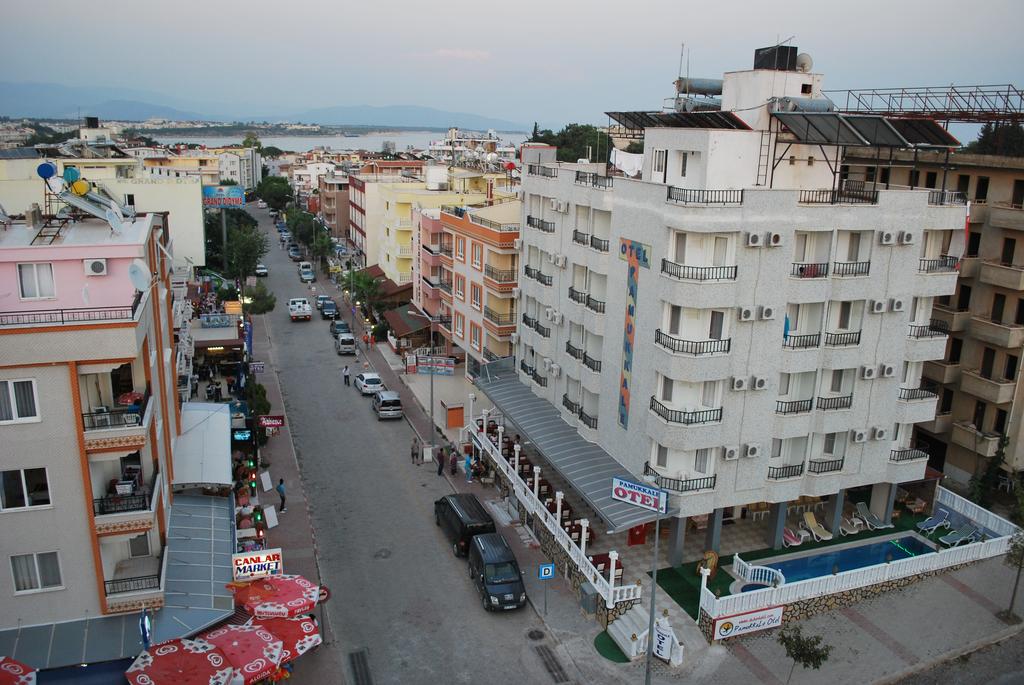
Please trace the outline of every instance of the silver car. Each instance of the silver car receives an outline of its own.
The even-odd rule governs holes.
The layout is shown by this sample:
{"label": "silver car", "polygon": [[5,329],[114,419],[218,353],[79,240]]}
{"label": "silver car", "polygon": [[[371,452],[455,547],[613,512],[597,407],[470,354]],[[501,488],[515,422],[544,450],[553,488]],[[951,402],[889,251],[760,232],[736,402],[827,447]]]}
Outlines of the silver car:
{"label": "silver car", "polygon": [[378,418],[378,420],[388,418],[403,418],[403,410],[400,396],[398,392],[387,390],[382,390],[374,395],[372,401],[372,407]]}

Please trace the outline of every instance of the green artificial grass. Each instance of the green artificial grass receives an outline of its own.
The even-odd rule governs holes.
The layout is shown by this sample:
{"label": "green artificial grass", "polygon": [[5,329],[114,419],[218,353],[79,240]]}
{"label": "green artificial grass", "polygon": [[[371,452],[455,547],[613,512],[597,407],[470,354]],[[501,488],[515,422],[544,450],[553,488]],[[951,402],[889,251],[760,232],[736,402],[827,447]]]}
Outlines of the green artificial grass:
{"label": "green artificial grass", "polygon": [[[697,570],[698,561],[693,561],[680,566],[659,569],[657,579],[659,588],[665,592],[695,620],[699,620],[699,606],[701,577]],[[769,548],[739,553],[743,561],[753,561],[799,551],[811,550],[901,532],[914,531],[918,523],[928,518],[927,514],[916,515],[904,508],[899,518],[893,520],[894,528],[869,531],[865,530],[855,536],[846,536],[836,535],[832,540],[819,542],[805,542],[798,547],[777,549]],[[731,595],[730,587],[735,580],[730,574],[720,569],[713,579],[709,580],[708,588],[720,596]],[[941,529],[935,533],[923,537],[935,542],[949,531]],[[731,557],[723,557],[720,562],[722,566],[731,564]]]}
{"label": "green artificial grass", "polygon": [[612,662],[617,663],[628,663],[630,661],[606,631],[603,631],[594,638],[594,646],[600,655]]}

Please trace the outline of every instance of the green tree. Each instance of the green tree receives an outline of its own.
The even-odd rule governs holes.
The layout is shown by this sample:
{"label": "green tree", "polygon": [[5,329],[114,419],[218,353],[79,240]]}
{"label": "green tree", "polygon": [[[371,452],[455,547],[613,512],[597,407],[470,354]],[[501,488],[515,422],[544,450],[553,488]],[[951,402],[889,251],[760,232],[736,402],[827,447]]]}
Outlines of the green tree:
{"label": "green tree", "polygon": [[256,190],[257,196],[266,202],[271,209],[280,210],[284,209],[291,200],[293,196],[293,191],[286,178],[279,176],[265,176],[259,183]]}
{"label": "green tree", "polygon": [[265,158],[277,158],[283,155],[284,151],[279,148],[275,146],[269,146],[261,148],[261,156]]}
{"label": "green tree", "polygon": [[250,228],[237,228],[229,233],[228,245],[226,255],[226,275],[237,279],[240,285],[240,298],[243,302],[245,298],[245,282],[248,276],[253,274],[256,266],[269,249],[268,239],[264,233],[256,229]]}
{"label": "green tree", "polygon": [[[205,212],[204,220],[206,255],[207,264],[218,264],[222,270],[227,268],[224,258],[222,240],[222,228],[220,211]],[[226,212],[226,221],[229,237],[232,230],[243,228],[248,229],[255,229],[258,224],[256,219],[244,209],[229,208],[221,211]]]}
{"label": "green tree", "polygon": [[530,140],[533,142],[539,142],[539,135],[540,133],[538,124],[535,120],[532,131],[531,138]]}
{"label": "green tree", "polygon": [[644,143],[641,139],[641,141],[633,141],[628,144],[624,151],[631,154],[642,154],[644,151]]}
{"label": "green tree", "polygon": [[242,143],[242,147],[247,148],[254,148],[258,150],[262,150],[262,145],[257,134],[253,132],[248,132]]}
{"label": "green tree", "polygon": [[298,209],[290,209],[287,215],[287,224],[290,232],[297,241],[307,246],[311,246],[313,241],[316,228],[316,225],[312,214]]}
{"label": "green tree", "polygon": [[1024,156],[1024,128],[1018,123],[989,123],[983,125],[977,139],[967,146],[966,151],[970,153],[1006,156]]}
{"label": "green tree", "polygon": [[[269,414],[272,408],[271,404],[267,398],[266,389],[263,385],[252,381],[253,376],[250,375],[243,391],[243,398],[246,402],[251,415],[258,416]],[[265,428],[256,430],[257,443],[261,446],[265,445],[267,441],[266,432]]]}
{"label": "green tree", "polygon": [[243,301],[243,309],[244,313],[252,315],[258,315],[268,313],[276,308],[276,297],[266,286],[263,282],[258,282],[257,285],[247,290],[246,295],[246,301]]}
{"label": "green tree", "polygon": [[[1024,568],[1024,531],[1020,530],[1010,539],[1008,552],[1004,557],[1004,564],[1016,569],[1016,574],[1008,608],[999,614],[1004,620],[1015,623],[1020,622],[1020,618],[1015,614],[1014,609],[1021,575]],[[1016,492],[1015,506],[1011,516],[1018,524],[1024,521],[1024,488],[1018,488]]]}
{"label": "green tree", "polygon": [[800,625],[783,628],[779,633],[778,642],[784,647],[787,657],[791,659],[793,663],[786,682],[790,683],[795,667],[799,664],[803,669],[812,668],[817,671],[827,660],[832,650],[832,645],[822,645],[823,638],[819,636],[804,636]]}
{"label": "green tree", "polygon": [[600,162],[608,160],[613,145],[611,137],[593,125],[572,123],[567,125],[556,134],[547,129],[539,130],[535,124],[532,141],[552,145],[558,148],[557,157],[559,161],[575,162],[579,159],[588,158],[588,147],[590,152],[589,159]]}
{"label": "green tree", "polygon": [[351,275],[350,282],[355,301],[359,302],[365,311],[375,311],[379,305],[380,295],[380,286],[377,280],[365,272],[357,272]]}
{"label": "green tree", "polygon": [[1008,443],[1008,438],[1004,435],[1000,435],[996,450],[993,457],[989,458],[983,471],[973,474],[968,483],[968,493],[971,500],[983,507],[988,507],[991,503],[993,494],[997,486],[999,477],[1003,472],[1002,466],[1005,462],[1005,449]]}
{"label": "green tree", "polygon": [[324,259],[333,253],[333,246],[329,234],[325,231],[319,230],[316,233],[310,246],[311,255],[318,259],[318,265],[322,268]]}

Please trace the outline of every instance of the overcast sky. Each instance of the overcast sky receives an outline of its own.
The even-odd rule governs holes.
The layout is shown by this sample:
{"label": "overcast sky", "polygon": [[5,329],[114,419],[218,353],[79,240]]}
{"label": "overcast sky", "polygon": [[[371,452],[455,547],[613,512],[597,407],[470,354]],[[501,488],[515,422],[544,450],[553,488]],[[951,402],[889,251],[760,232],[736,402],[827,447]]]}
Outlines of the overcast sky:
{"label": "overcast sky", "polygon": [[719,79],[723,71],[751,68],[753,49],[795,36],[791,43],[814,58],[814,70],[825,75],[825,88],[841,88],[1011,83],[1024,87],[1024,3],[1020,0],[860,0],[840,3],[833,0],[728,0],[716,2],[676,0],[523,0],[493,3],[458,0],[274,0],[2,0],[0,32],[0,80],[121,87],[165,93],[184,103],[246,103],[257,116],[273,106],[288,111],[332,105],[423,105],[526,122],[603,121],[606,109],[656,109],[671,94],[682,41],[690,50],[690,75]]}

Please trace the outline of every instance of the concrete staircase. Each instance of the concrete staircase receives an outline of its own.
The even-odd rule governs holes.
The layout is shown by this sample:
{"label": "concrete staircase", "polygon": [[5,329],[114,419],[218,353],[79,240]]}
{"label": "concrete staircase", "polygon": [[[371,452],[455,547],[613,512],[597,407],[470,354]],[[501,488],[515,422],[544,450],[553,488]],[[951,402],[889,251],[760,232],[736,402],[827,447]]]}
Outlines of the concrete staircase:
{"label": "concrete staircase", "polygon": [[646,654],[647,646],[649,613],[641,604],[637,604],[609,625],[607,631],[612,638],[626,656],[631,659],[636,659]]}

